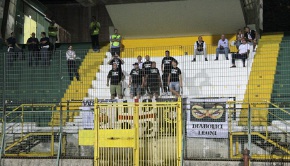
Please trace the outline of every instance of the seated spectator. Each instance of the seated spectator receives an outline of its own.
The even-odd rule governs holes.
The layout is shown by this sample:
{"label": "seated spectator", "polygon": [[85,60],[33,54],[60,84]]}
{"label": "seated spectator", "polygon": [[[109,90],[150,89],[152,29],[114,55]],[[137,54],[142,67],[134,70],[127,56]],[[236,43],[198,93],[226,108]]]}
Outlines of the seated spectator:
{"label": "seated spectator", "polygon": [[162,87],[161,79],[160,74],[158,68],[156,68],[156,62],[153,61],[152,64],[153,65],[149,68],[147,73],[145,77],[145,81],[147,85],[147,92],[151,98],[151,100],[154,94],[156,100],[160,94],[160,87]]}
{"label": "seated spectator", "polygon": [[239,49],[239,45],[240,46],[242,42],[240,41],[244,38],[244,34],[242,30],[240,29],[239,28],[236,35],[236,39],[235,44],[237,49]]}
{"label": "seated spectator", "polygon": [[144,86],[144,82],[145,82],[143,73],[141,69],[139,69],[139,64],[137,62],[132,65],[134,65],[134,69],[131,70],[129,80],[130,93],[130,97],[132,100],[134,96],[136,96],[138,100],[139,99],[141,95],[141,88],[145,87]]}
{"label": "seated spectator", "polygon": [[224,33],[222,36],[221,34],[221,39],[219,40],[217,49],[216,50],[216,59],[214,60],[218,60],[218,57],[220,53],[224,53],[227,61],[228,59],[229,61],[228,54],[230,52],[229,48],[229,44],[227,38],[226,40]]}
{"label": "seated spectator", "polygon": [[206,48],[206,43],[202,40],[202,36],[199,36],[198,39],[199,40],[195,42],[194,47],[194,59],[191,61],[194,62],[196,61],[196,55],[204,55],[205,59],[205,61],[208,61],[207,57]]}
{"label": "seated spectator", "polygon": [[177,97],[181,96],[180,95],[180,89],[182,86],[182,78],[181,71],[177,66],[178,62],[175,60],[173,61],[172,62],[172,67],[168,76],[168,85],[171,92],[171,93]]}
{"label": "seated spectator", "polygon": [[246,41],[243,37],[242,42],[242,43],[239,47],[239,49],[237,54],[233,54],[232,57],[232,64],[231,68],[235,68],[236,67],[235,63],[235,59],[242,59],[243,63],[243,67],[245,67],[245,61],[248,57],[250,50],[250,48],[249,43],[248,45]]}
{"label": "seated spectator", "polygon": [[249,45],[253,45],[253,49],[255,49],[257,42],[256,38],[257,34],[255,30],[251,30],[249,27],[245,27],[244,29],[245,33],[244,36]]}
{"label": "seated spectator", "polygon": [[124,79],[124,75],[123,72],[119,72],[117,68],[117,64],[115,63],[112,65],[113,69],[109,71],[107,78],[107,86],[109,86],[109,81],[110,83],[110,87],[111,99],[114,99],[118,94],[118,98],[121,99],[123,98],[122,91],[122,82],[120,82]]}

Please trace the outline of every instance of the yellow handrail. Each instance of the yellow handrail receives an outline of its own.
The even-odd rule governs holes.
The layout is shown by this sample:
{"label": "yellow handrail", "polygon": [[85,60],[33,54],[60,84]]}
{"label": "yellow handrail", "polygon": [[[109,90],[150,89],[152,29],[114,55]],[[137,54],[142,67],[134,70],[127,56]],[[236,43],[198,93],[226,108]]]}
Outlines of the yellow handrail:
{"label": "yellow handrail", "polygon": [[270,102],[271,101],[265,101],[269,104],[270,104],[276,108],[280,109],[280,110],[289,115],[290,115],[290,113],[287,111],[281,108],[275,104]]}

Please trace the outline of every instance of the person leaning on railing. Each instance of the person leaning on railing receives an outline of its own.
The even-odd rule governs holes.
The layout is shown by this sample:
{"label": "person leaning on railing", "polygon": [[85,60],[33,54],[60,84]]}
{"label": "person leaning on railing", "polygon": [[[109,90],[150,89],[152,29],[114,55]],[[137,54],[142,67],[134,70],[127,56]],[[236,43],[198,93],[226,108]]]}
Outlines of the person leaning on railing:
{"label": "person leaning on railing", "polygon": [[233,54],[232,57],[232,64],[231,68],[235,68],[236,67],[235,63],[235,59],[242,59],[243,63],[243,67],[245,67],[245,61],[248,57],[250,51],[250,47],[245,38],[244,38],[240,41],[242,41],[242,43],[239,47],[238,52],[237,54]]}
{"label": "person leaning on railing", "polygon": [[77,72],[76,61],[76,54],[74,50],[73,51],[72,46],[69,46],[67,52],[66,51],[66,56],[68,67],[68,71],[70,79],[71,80],[73,80],[73,76],[75,75],[78,82],[80,80],[78,70]]}
{"label": "person leaning on railing", "polygon": [[50,46],[49,45],[49,39],[50,38],[46,37],[46,33],[45,32],[41,32],[42,39],[41,37],[40,42],[40,52],[42,64],[44,66],[49,66],[49,51],[48,51]]}
{"label": "person leaning on railing", "polygon": [[6,39],[6,43],[8,47],[7,53],[8,63],[9,66],[13,66],[13,62],[16,61],[18,54],[18,52],[21,52],[22,50],[18,45],[16,42],[16,39],[14,35],[14,32],[11,32],[10,37]]}
{"label": "person leaning on railing", "polygon": [[38,65],[39,57],[39,52],[38,54],[39,48],[39,42],[37,38],[36,39],[35,34],[34,32],[32,33],[30,38],[28,38],[27,43],[28,48],[29,52],[29,65],[30,67],[33,66],[34,61],[36,66]]}

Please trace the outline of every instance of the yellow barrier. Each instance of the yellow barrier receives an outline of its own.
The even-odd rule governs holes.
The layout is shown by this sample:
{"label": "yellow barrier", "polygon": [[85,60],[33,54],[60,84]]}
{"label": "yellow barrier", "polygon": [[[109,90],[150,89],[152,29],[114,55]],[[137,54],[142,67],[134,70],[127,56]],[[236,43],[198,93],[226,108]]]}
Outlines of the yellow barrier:
{"label": "yellow barrier", "polygon": [[94,130],[79,130],[79,145],[94,145],[94,162],[96,166],[101,165],[117,165],[122,166],[133,165],[137,166],[150,165],[164,165],[177,166],[181,165],[182,143],[182,122],[181,99],[176,102],[163,102],[141,103],[99,103],[96,99],[95,104],[95,113]]}

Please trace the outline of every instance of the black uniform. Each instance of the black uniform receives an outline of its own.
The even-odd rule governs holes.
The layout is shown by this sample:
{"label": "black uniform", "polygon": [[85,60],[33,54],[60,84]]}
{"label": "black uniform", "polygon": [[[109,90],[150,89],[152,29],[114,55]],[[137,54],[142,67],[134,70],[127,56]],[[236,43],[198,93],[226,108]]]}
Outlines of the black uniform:
{"label": "black uniform", "polygon": [[160,78],[160,74],[158,68],[149,68],[147,76],[148,76],[147,81],[149,95],[150,94],[156,93],[159,94],[159,88]]}
{"label": "black uniform", "polygon": [[[38,66],[39,56],[39,52],[38,54],[39,48],[39,42],[37,38],[33,38],[31,37],[27,40],[28,41],[26,42],[31,44],[28,44],[29,56],[29,66],[32,66],[33,64],[34,61],[36,66],[37,64]],[[35,44],[31,43],[33,42],[35,42]]]}
{"label": "black uniform", "polygon": [[177,63],[177,60],[175,58],[171,57],[164,57],[162,60],[162,64],[164,65],[164,69],[162,77],[163,85],[164,92],[167,92],[169,90],[167,82],[168,82],[168,74],[170,73],[171,67],[171,63],[172,61],[176,61]]}

